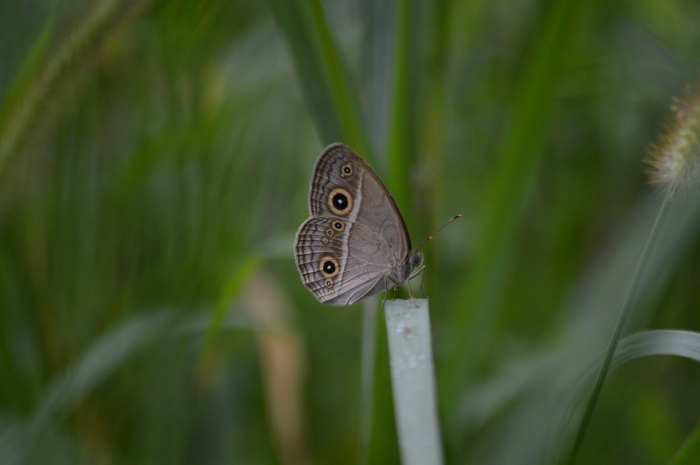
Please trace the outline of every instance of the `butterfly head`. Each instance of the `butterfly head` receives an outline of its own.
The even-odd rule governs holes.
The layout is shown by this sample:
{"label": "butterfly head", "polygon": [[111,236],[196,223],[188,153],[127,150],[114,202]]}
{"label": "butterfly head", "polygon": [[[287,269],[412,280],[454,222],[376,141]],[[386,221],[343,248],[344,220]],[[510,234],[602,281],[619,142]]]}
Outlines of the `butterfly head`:
{"label": "butterfly head", "polygon": [[411,266],[411,270],[419,267],[423,264],[424,256],[422,252],[410,251],[408,256],[407,259],[407,263]]}

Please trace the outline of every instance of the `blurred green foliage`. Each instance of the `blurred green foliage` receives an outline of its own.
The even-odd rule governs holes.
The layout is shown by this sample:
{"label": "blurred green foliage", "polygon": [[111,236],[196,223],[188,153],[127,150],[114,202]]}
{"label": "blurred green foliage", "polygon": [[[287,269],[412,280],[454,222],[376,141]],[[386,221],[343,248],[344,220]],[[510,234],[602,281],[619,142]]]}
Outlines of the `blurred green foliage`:
{"label": "blurred green foliage", "polygon": [[[673,97],[696,78],[700,63],[700,4],[687,0],[412,1],[228,0],[70,0],[0,2],[0,464],[357,463],[361,310],[320,306],[302,285],[293,262],[292,239],[299,224],[307,217],[306,200],[312,163],[326,144],[342,140],[368,160],[393,191],[415,243],[456,213],[465,215],[426,245],[426,291],[431,297],[439,399],[448,464],[541,464],[560,446],[551,439],[571,435],[560,426],[562,401],[605,346],[660,202],[645,182],[643,156],[662,125]],[[609,376],[582,448],[579,464],[688,463],[699,441],[698,363],[669,355],[629,362]],[[692,190],[675,200],[645,274],[626,333],[649,329],[700,330],[700,199]],[[369,463],[398,463],[385,345],[380,335]]]}

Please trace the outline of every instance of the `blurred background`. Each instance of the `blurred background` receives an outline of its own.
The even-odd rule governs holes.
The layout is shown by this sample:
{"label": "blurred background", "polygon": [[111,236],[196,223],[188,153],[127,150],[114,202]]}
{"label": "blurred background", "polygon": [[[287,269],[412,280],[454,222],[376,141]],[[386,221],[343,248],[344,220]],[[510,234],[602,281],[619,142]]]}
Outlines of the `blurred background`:
{"label": "blurred background", "polygon": [[[358,464],[362,307],[334,308],[320,305],[301,283],[291,247],[296,229],[308,215],[306,200],[313,162],[327,144],[341,140],[363,156],[385,181],[404,214],[414,245],[455,213],[465,215],[426,244],[426,293],[430,296],[439,401],[447,464],[539,464],[551,459],[558,437],[572,434],[560,423],[562,402],[582,372],[605,347],[661,200],[646,181],[644,155],[669,116],[671,100],[699,77],[700,4],[691,0],[431,0],[267,0],[4,0],[0,4],[0,464]],[[582,449],[579,464],[666,464],[695,431],[700,413],[700,371],[693,361],[668,356],[643,358],[624,365],[609,376]],[[700,198],[692,189],[675,199],[645,274],[625,334],[659,327],[700,331]],[[378,325],[373,410],[368,458],[370,464],[399,464],[385,337]]]}

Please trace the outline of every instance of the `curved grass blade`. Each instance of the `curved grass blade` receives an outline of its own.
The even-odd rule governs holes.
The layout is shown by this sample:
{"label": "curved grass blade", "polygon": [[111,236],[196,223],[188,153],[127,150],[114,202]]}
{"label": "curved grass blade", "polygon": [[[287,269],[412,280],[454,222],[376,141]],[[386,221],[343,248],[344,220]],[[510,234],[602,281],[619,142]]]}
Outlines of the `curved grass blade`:
{"label": "curved grass blade", "polygon": [[[556,336],[552,344],[528,354],[514,354],[501,363],[499,374],[474,384],[464,396],[459,409],[462,430],[474,433],[495,424],[500,424],[493,443],[470,444],[469,454],[479,456],[482,463],[530,465],[552,464],[561,442],[551,439],[564,437],[559,422],[562,406],[560,399],[570,392],[583,367],[598,354],[604,351],[610,335],[598,328],[612,328],[640,255],[661,203],[656,195],[640,200],[633,213],[621,220],[622,227],[613,243],[599,252],[571,290],[560,313],[561,321],[556,324]],[[675,268],[692,252],[700,225],[700,205],[692,195],[678,198],[667,215],[637,293],[637,302],[647,302],[670,285],[675,276],[667,271]],[[637,327],[648,318],[643,311],[630,313],[627,326]],[[567,438],[573,438],[571,426]],[[508,448],[499,447],[498,444],[509,444]]]}
{"label": "curved grass blade", "polygon": [[[677,330],[652,330],[633,334],[621,340],[610,365],[611,371],[625,363],[638,358],[655,355],[672,355],[684,357],[700,362],[700,333]],[[594,359],[581,374],[562,403],[562,410],[557,420],[558,426],[554,431],[560,435],[555,438],[555,444],[559,444],[560,449],[558,455],[561,456],[564,449],[568,447],[564,442],[567,428],[581,402],[586,398],[593,387],[599,370],[605,356],[604,352]]]}
{"label": "curved grass blade", "polygon": [[[176,319],[171,311],[164,310],[147,314],[137,315],[100,338],[87,348],[78,360],[50,383],[37,408],[25,427],[18,424],[13,427],[0,428],[0,450],[7,452],[11,450],[13,463],[24,463],[23,457],[30,452],[33,444],[42,439],[44,434],[50,432],[57,423],[63,420],[95,390],[119,369],[131,357],[154,340],[168,336],[182,337],[201,336],[206,329],[211,327],[210,312],[183,321]],[[250,322],[245,322],[229,319],[219,324],[226,327],[239,327],[248,326]]]}
{"label": "curved grass blade", "polygon": [[37,409],[31,423],[32,433],[37,434],[68,413],[72,407],[78,404],[98,385],[110,375],[130,356],[151,340],[163,334],[165,330],[171,326],[171,312],[163,311],[153,314],[136,316],[99,339],[87,349],[81,359],[52,382]]}
{"label": "curved grass blade", "polygon": [[633,302],[636,296],[639,285],[653,246],[664,218],[668,210],[670,201],[666,198],[661,207],[637,266],[623,304],[610,341],[596,379],[592,394],[588,402],[570,455],[569,464],[574,465],[586,431],[605,380],[613,357],[628,316],[631,311]]}

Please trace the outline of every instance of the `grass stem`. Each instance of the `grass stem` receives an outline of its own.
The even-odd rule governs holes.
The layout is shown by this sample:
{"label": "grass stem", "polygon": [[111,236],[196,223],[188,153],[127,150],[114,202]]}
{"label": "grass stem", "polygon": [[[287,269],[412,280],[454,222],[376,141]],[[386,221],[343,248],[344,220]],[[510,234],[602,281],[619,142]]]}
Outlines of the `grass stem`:
{"label": "grass stem", "polygon": [[391,374],[397,430],[403,465],[443,465],[443,460],[435,394],[435,383],[432,351],[428,299],[397,300],[386,300],[384,307],[389,349]]}
{"label": "grass stem", "polygon": [[363,302],[363,317],[361,359],[361,388],[360,411],[360,428],[358,442],[358,465],[366,465],[369,461],[369,448],[371,436],[375,361],[376,360],[377,312],[377,299],[371,299]]}
{"label": "grass stem", "polygon": [[588,401],[576,438],[572,447],[568,462],[569,465],[574,465],[576,461],[588,426],[608,372],[626,321],[631,310],[634,299],[654,243],[658,235],[662,223],[669,209],[671,202],[670,197],[665,197],[635,271],[612,335],[594,385],[592,393]]}

